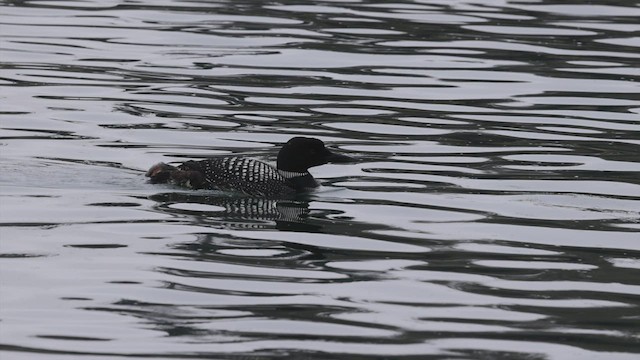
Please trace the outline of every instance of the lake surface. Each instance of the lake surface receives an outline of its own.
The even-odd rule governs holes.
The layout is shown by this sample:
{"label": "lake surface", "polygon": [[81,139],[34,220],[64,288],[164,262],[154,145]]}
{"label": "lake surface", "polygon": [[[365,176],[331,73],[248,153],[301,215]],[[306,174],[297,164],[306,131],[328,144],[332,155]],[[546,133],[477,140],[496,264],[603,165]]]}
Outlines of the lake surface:
{"label": "lake surface", "polygon": [[[309,359],[639,359],[640,347],[640,7],[633,1],[552,2],[548,1],[174,1],[3,1],[0,10],[0,291],[0,357],[4,359]],[[314,136],[361,162],[312,168],[323,187],[294,199],[268,200],[212,191],[194,191],[146,183],[144,173],[152,164],[230,154],[272,161],[280,145],[293,136]]]}

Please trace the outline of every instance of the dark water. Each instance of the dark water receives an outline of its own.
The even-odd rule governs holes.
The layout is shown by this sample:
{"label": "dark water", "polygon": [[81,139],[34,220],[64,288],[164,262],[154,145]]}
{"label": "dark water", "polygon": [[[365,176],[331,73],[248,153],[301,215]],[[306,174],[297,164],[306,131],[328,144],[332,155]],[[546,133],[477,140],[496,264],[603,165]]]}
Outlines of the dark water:
{"label": "dark water", "polygon": [[[552,2],[546,1],[150,1],[3,1],[0,10],[1,237],[0,250],[0,358],[5,359],[119,359],[125,357],[235,359],[638,359],[640,348],[640,7],[633,1]],[[274,201],[146,184],[143,173],[151,164],[233,153],[271,161],[281,143],[295,135],[317,136],[341,151],[362,160],[359,164],[323,166],[312,170],[324,187],[297,199]]]}

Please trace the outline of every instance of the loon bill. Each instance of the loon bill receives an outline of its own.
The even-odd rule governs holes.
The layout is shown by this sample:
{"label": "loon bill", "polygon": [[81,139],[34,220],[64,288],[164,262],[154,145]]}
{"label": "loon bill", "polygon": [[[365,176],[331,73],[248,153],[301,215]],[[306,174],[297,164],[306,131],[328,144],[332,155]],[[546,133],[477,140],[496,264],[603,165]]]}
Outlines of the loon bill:
{"label": "loon bill", "polygon": [[163,163],[159,163],[151,167],[145,175],[150,178],[150,183],[169,183],[194,189],[213,189],[225,191],[237,191],[251,195],[272,196],[292,194],[317,187],[318,183],[309,172],[309,168],[329,163],[345,163],[354,162],[353,158],[330,151],[321,140],[315,138],[301,137],[293,137],[279,151],[277,159],[277,168],[255,159],[236,157],[220,157],[197,161],[187,161],[176,167]]}

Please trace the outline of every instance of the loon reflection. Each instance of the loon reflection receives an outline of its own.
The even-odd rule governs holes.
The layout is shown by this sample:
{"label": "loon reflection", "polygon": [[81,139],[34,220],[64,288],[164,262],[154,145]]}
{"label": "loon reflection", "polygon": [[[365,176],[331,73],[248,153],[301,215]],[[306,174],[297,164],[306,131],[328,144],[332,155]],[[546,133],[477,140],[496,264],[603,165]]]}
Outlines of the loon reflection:
{"label": "loon reflection", "polygon": [[[262,229],[273,228],[287,230],[313,231],[318,230],[320,226],[306,223],[305,221],[309,214],[309,202],[304,200],[280,200],[252,197],[231,197],[225,194],[213,195],[186,193],[161,193],[149,197],[160,204],[155,207],[160,211],[180,216],[185,215],[196,221],[201,225],[235,229]],[[218,211],[207,211],[182,209],[171,206],[175,204],[186,204],[211,205],[225,209]]]}

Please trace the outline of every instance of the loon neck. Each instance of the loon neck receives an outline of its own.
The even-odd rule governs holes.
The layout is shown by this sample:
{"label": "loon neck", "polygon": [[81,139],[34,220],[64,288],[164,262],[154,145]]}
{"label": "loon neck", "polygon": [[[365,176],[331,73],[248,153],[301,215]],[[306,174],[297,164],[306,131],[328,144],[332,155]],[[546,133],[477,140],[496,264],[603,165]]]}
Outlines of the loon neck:
{"label": "loon neck", "polygon": [[310,176],[310,174],[308,171],[302,172],[289,171],[278,169],[278,173],[286,179],[291,179],[301,177]]}
{"label": "loon neck", "polygon": [[299,191],[303,191],[306,189],[318,187],[318,184],[314,177],[308,172],[301,172],[287,171],[278,169],[278,171],[295,190]]}

